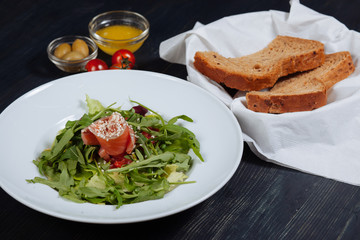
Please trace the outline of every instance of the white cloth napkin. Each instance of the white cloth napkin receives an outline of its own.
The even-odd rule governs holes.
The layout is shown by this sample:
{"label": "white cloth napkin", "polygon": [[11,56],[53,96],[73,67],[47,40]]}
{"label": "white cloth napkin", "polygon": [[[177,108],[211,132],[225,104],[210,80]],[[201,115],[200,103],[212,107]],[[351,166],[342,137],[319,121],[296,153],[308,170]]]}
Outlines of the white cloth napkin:
{"label": "white cloth napkin", "polygon": [[[193,29],[162,42],[160,46],[160,57],[167,61],[186,65],[189,81],[200,86],[215,95],[227,105],[238,119],[243,132],[244,139],[256,155],[265,160],[284,166],[302,171],[355,185],[360,185],[360,71],[359,63],[360,53],[360,33],[351,30],[331,16],[326,16],[306,7],[297,0],[292,0],[289,13],[271,10],[267,11],[242,14],[226,17],[206,25],[196,23]],[[195,52],[208,50],[215,51],[226,57],[237,57],[253,53],[262,49],[278,35],[285,35],[317,40],[325,44],[325,52],[350,51],[356,68],[354,73],[348,78],[336,84],[329,92],[327,105],[313,111],[281,114],[273,114],[257,113],[247,109],[243,92],[239,92],[232,98],[220,85],[199,73],[193,66]]]}

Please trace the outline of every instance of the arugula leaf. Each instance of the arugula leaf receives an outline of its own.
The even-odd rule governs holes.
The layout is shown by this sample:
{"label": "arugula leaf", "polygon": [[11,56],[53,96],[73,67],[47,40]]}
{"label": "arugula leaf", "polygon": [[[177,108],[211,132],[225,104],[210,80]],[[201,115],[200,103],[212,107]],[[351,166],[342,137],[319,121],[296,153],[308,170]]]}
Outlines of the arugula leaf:
{"label": "arugula leaf", "polygon": [[68,188],[74,184],[74,180],[69,173],[68,169],[67,162],[64,161],[59,163],[59,169],[61,172],[59,182],[61,184],[67,189]]}
{"label": "arugula leaf", "polygon": [[59,190],[68,190],[66,189],[68,188],[59,182],[46,179],[38,177],[35,177],[35,178],[31,180],[27,180],[28,182],[35,183],[41,183],[47,185],[52,188]]}
{"label": "arugula leaf", "polygon": [[165,125],[164,128],[171,132],[175,133],[179,133],[187,135],[186,141],[187,141],[189,146],[193,151],[198,158],[202,161],[204,161],[204,160],[200,152],[200,144],[198,140],[196,138],[195,134],[186,128],[178,125]]}
{"label": "arugula leaf", "polygon": [[193,120],[189,117],[185,115],[182,115],[174,117],[168,121],[168,124],[171,125],[176,123],[178,119],[181,119],[189,122],[193,122]]}
{"label": "arugula leaf", "polygon": [[74,135],[74,133],[72,129],[67,129],[62,135],[59,141],[57,142],[55,142],[54,146],[51,151],[52,156],[57,156],[65,147],[69,142]]}
{"label": "arugula leaf", "polygon": [[156,115],[160,120],[163,126],[165,123],[165,122],[161,115],[156,112],[155,111],[151,109],[136,101],[130,100],[130,101],[139,105],[147,109]]}

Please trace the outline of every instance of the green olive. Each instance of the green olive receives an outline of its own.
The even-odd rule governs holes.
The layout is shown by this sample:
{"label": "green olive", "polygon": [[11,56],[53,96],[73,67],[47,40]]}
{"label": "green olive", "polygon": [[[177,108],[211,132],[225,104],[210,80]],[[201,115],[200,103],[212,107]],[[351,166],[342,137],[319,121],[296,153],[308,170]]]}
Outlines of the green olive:
{"label": "green olive", "polygon": [[70,44],[66,43],[64,43],[60,44],[55,50],[54,53],[55,57],[60,58],[61,58],[68,53],[71,52],[71,48]]}
{"label": "green olive", "polygon": [[89,54],[89,50],[88,46],[84,40],[80,39],[77,39],[73,42],[72,47],[72,51],[75,51],[80,53],[85,57],[87,57]]}
{"label": "green olive", "polygon": [[63,60],[73,61],[76,60],[80,60],[84,58],[84,55],[83,57],[82,53],[76,51],[73,51],[69,52],[62,57]]}

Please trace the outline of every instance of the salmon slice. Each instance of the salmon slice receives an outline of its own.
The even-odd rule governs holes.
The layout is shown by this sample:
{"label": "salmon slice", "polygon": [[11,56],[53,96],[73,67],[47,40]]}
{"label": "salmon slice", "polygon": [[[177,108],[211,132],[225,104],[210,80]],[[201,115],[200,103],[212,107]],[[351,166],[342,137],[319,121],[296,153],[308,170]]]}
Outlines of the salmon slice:
{"label": "salmon slice", "polygon": [[132,126],[129,125],[130,141],[127,146],[126,151],[129,155],[132,152],[135,147],[135,144],[136,140],[134,131],[132,127]]}
{"label": "salmon slice", "polygon": [[99,145],[99,143],[95,135],[91,132],[90,132],[88,128],[86,128],[81,132],[81,136],[83,141],[85,145]]}
{"label": "salmon slice", "polygon": [[105,160],[110,160],[111,158],[109,154],[108,154],[104,148],[100,147],[99,151],[98,152],[99,156]]}
{"label": "salmon slice", "polygon": [[121,114],[114,112],[112,115],[102,118],[96,121],[86,128],[82,130],[81,135],[85,145],[100,145],[99,155],[105,159],[111,156],[115,156],[126,153],[130,154],[133,150],[135,146],[135,135],[133,129],[128,124]]}

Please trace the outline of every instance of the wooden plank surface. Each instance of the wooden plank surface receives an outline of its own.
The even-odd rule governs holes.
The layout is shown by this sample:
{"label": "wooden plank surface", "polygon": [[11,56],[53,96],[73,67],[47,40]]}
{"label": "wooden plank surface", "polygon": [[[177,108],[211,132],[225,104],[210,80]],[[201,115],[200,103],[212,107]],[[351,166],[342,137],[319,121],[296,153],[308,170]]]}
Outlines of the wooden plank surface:
{"label": "wooden plank surface", "polygon": [[[131,224],[111,225],[88,224],[68,221],[43,214],[27,207],[15,200],[1,189],[0,194],[0,239],[106,239],[114,235],[118,238],[149,239],[360,239],[360,196],[359,187],[346,184],[282,167],[260,160],[245,146],[242,162],[231,180],[219,191],[207,200],[187,210],[171,216],[151,221]],[[46,82],[68,75],[55,68],[46,56],[46,46],[52,39],[64,35],[73,34],[88,35],[87,26],[90,19],[98,13],[118,9],[130,10],[140,12],[148,18],[151,24],[150,37],[137,53],[137,69],[163,73],[185,79],[187,74],[184,66],[169,63],[159,59],[159,44],[169,38],[192,28],[197,21],[206,24],[226,16],[255,11],[266,11],[270,9],[288,11],[290,6],[287,0],[266,1],[262,0],[234,1],[192,1],[188,0],[170,1],[161,0],[155,1],[136,0],[132,1],[51,1],[47,0],[27,1],[15,1],[2,0],[0,7],[0,41],[1,45],[0,66],[0,111],[4,110],[10,103],[28,91]],[[360,1],[308,1],[300,1],[317,11],[333,16],[350,28],[360,31]],[[109,60],[104,54],[100,53],[99,57]]]}

